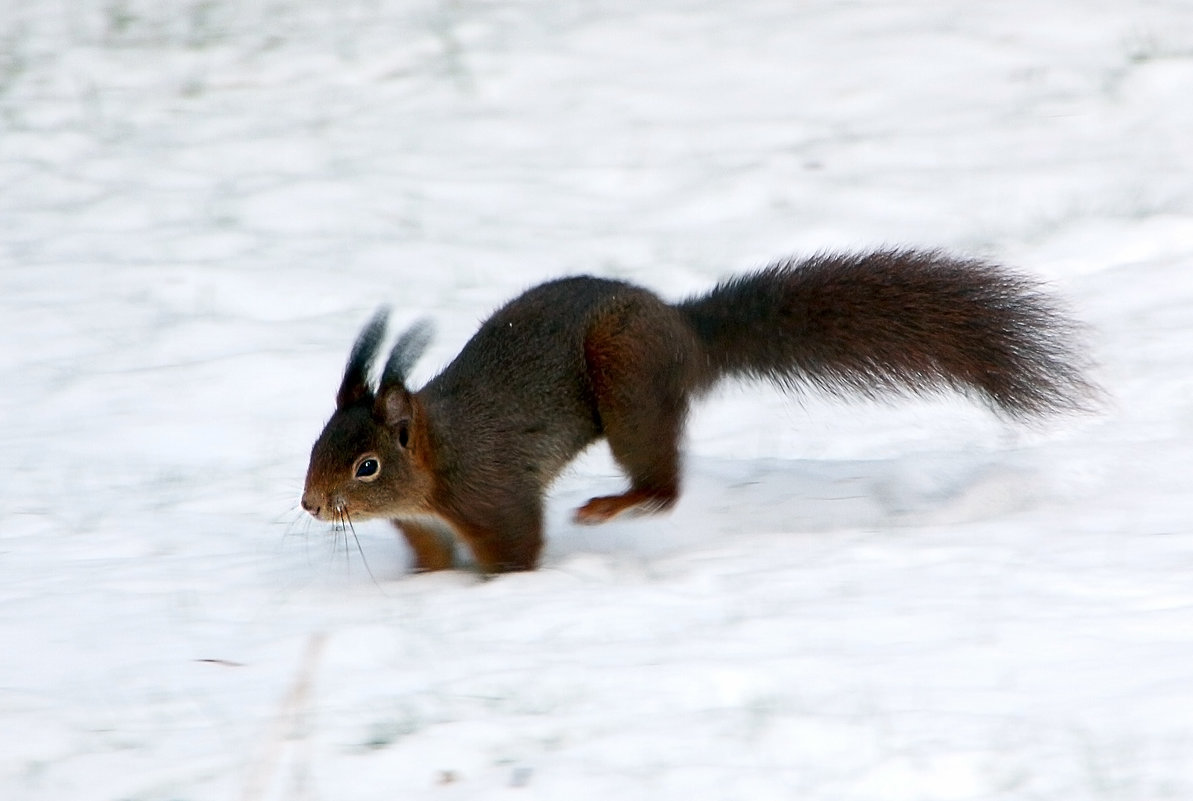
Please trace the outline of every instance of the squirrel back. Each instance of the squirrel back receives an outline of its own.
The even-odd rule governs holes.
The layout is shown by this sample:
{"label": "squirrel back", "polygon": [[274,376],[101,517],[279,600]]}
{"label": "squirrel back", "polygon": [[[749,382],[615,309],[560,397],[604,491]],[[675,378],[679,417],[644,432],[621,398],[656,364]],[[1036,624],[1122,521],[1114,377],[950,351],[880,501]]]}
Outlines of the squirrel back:
{"label": "squirrel back", "polygon": [[375,391],[366,376],[384,338],[385,311],[376,314],[354,344],[337,398],[337,409],[313,448],[302,503],[318,519],[337,521],[382,517],[391,519],[413,547],[417,570],[451,568],[458,537],[485,572],[534,568],[542,546],[542,496],[563,467],[592,442],[603,437],[631,483],[621,495],[594,498],[575,512],[578,523],[599,523],[625,511],[652,512],[670,507],[680,495],[680,444],[689,403],[724,378],[761,378],[790,390],[808,386],[845,397],[961,390],[1011,418],[1023,420],[1086,408],[1098,392],[1082,375],[1085,360],[1076,344],[1077,327],[1035,281],[996,265],[932,251],[895,250],[787,261],[723,282],[707,294],[672,305],[645,289],[624,282],[588,277],[564,278],[532,288],[491,315],[448,367],[415,393],[406,388],[406,372],[428,342],[428,328],[418,324],[397,339]]}

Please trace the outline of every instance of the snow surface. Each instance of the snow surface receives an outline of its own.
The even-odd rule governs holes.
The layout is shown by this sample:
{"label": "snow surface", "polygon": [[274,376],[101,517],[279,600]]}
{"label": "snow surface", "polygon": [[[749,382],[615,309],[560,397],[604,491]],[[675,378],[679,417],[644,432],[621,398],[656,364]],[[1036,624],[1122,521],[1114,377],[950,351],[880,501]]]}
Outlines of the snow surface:
{"label": "snow surface", "polygon": [[[0,636],[0,799],[123,799],[1190,799],[1193,791],[1193,9],[1188,0],[1003,0],[999,3],[739,0],[176,0],[0,0]],[[466,572],[405,576],[406,551],[383,522],[358,526],[359,544],[303,517],[296,503],[310,445],[328,414],[348,344],[377,304],[392,303],[398,322],[429,314],[441,333],[414,378],[432,376],[492,308],[537,280],[580,271],[634,279],[676,298],[783,255],[884,244],[936,246],[1007,260],[1049,280],[1086,322],[1109,401],[1102,413],[1021,431],[955,400],[877,405],[789,399],[766,387],[729,387],[693,416],[686,494],[674,514],[581,530],[569,522],[570,508],[621,483],[603,448],[584,455],[551,494],[549,547],[541,571],[483,581]]]}

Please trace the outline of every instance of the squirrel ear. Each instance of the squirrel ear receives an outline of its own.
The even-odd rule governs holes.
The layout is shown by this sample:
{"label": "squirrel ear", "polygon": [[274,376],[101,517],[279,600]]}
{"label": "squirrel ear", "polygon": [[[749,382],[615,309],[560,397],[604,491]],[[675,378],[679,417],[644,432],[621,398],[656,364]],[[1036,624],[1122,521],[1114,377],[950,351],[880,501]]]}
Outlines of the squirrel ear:
{"label": "squirrel ear", "polygon": [[393,430],[403,448],[408,446],[409,433],[415,417],[415,403],[411,394],[404,385],[395,384],[380,391],[374,403],[374,417],[386,427]]}
{"label": "squirrel ear", "polygon": [[343,409],[356,403],[370,394],[367,379],[369,365],[376,356],[384,336],[389,311],[387,307],[380,307],[359,334],[351,350],[341,385],[336,396],[337,409]]}

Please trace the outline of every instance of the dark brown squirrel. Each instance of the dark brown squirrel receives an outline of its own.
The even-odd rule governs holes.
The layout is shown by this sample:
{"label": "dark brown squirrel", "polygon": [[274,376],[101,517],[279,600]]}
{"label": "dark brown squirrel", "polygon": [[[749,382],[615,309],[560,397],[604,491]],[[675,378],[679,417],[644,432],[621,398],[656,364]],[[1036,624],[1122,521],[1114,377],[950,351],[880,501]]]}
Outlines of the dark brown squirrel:
{"label": "dark brown squirrel", "polygon": [[427,324],[416,324],[397,339],[374,391],[366,376],[385,335],[387,312],[381,309],[364,328],[351,351],[333,414],[313,448],[301,505],[319,520],[343,522],[388,517],[411,544],[417,570],[449,569],[454,563],[454,531],[484,572],[534,569],[543,543],[543,497],[549,485],[579,452],[603,436],[630,481],[626,493],[591,499],[574,513],[577,523],[598,524],[626,511],[655,512],[671,507],[680,495],[680,444],[689,404],[726,377],[766,379],[789,391],[810,387],[843,396],[934,393],[948,388],[973,396],[1007,417],[1023,420],[1085,408],[1098,390],[1084,378],[1075,325],[1033,279],[987,262],[932,251],[887,250],[783,261],[756,272],[729,279],[706,294],[673,305],[630,283],[591,277],[562,278],[532,288],[493,313],[447,367],[416,393],[406,386],[407,372],[430,340]]}

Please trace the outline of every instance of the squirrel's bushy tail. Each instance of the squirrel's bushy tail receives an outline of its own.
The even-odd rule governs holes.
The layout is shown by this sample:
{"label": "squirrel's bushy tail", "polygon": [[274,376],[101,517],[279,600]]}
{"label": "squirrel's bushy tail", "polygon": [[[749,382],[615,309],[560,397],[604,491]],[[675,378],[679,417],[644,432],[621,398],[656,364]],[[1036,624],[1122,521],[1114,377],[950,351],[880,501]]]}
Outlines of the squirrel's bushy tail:
{"label": "squirrel's bushy tail", "polygon": [[1079,328],[1033,280],[993,264],[929,251],[890,250],[858,254],[824,254],[801,261],[787,261],[724,282],[705,295],[677,305],[705,346],[708,369],[705,388],[726,376],[769,379],[791,390],[809,386],[840,395],[877,396],[893,392],[929,394],[948,388],[976,395],[1004,414],[1019,419],[1087,408],[1098,391],[1082,376],[1086,361],[1078,346]]}

